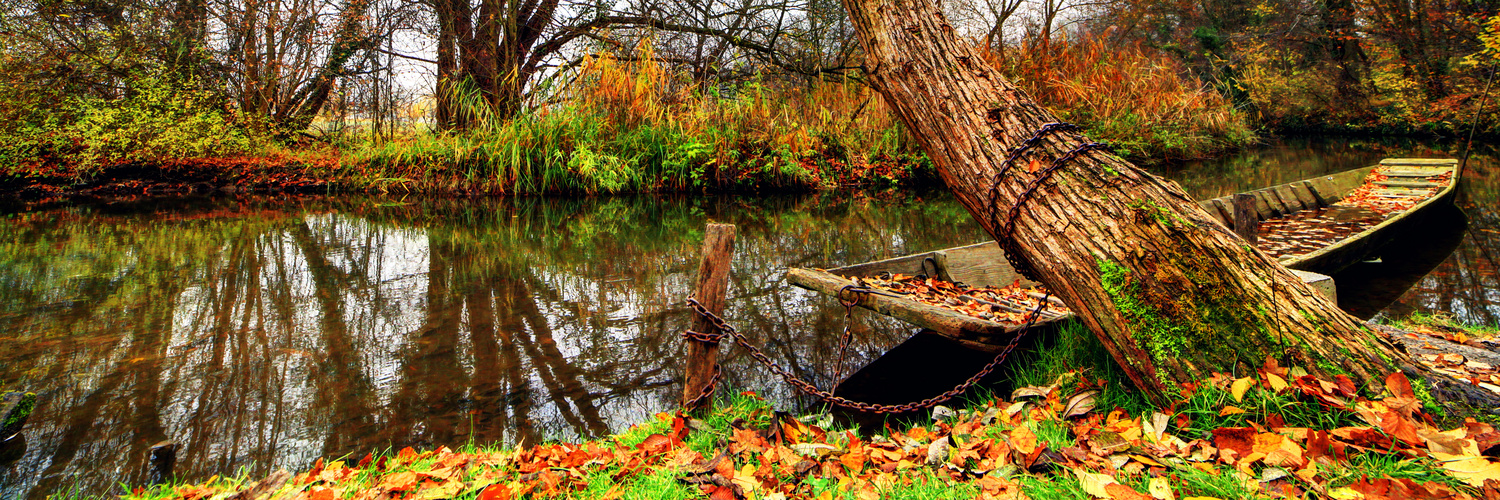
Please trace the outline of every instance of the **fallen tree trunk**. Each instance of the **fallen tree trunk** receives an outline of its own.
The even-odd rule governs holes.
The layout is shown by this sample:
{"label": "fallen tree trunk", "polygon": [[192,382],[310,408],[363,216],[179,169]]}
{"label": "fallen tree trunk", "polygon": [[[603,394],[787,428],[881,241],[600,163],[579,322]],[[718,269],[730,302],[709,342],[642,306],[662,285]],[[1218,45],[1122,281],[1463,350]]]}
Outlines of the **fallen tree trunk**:
{"label": "fallen tree trunk", "polygon": [[1160,404],[1175,400],[1181,382],[1201,380],[1212,372],[1259,366],[1268,356],[1328,376],[1346,374],[1367,387],[1381,387],[1384,374],[1413,365],[1405,352],[1383,336],[1374,333],[1273,260],[1210,217],[1179,187],[1095,147],[1068,126],[1049,125],[1059,120],[996,72],[969,44],[958,39],[932,0],[844,0],[865,50],[867,76],[936,165],[943,179],[979,223],[1007,249],[1009,259],[1062,298],[1097,335],[1135,384]]}

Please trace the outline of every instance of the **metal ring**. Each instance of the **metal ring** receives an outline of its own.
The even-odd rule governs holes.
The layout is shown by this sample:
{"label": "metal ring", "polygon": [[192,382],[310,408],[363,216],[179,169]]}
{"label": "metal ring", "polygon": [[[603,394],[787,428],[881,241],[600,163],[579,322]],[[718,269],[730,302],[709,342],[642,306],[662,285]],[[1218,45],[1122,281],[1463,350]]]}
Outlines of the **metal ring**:
{"label": "metal ring", "polygon": [[[850,308],[860,304],[860,294],[864,293],[868,293],[860,287],[853,285],[846,285],[839,289],[835,296],[844,307]],[[848,290],[853,300],[844,300],[844,294]]]}

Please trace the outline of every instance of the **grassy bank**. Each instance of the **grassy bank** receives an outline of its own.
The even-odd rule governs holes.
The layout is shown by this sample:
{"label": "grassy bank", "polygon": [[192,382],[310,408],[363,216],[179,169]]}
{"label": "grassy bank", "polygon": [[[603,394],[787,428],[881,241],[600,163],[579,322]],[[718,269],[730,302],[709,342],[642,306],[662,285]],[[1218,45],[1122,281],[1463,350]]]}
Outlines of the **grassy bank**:
{"label": "grassy bank", "polygon": [[[7,121],[0,125],[0,190],[40,195],[76,192],[159,192],[196,184],[211,189],[224,186],[454,194],[583,194],[619,192],[802,191],[852,187],[882,189],[935,182],[936,171],[877,93],[855,80],[805,82],[768,76],[732,84],[696,82],[653,60],[649,51],[621,59],[606,53],[588,59],[547,103],[508,120],[487,119],[482,107],[471,109],[478,125],[462,133],[432,131],[427,122],[413,122],[397,133],[375,139],[356,126],[308,135],[295,131],[277,131],[240,112],[214,92],[145,75],[131,82],[128,97],[80,97],[16,82],[0,86]],[[992,61],[1045,106],[1086,129],[1093,138],[1113,142],[1121,154],[1141,161],[1197,157],[1243,146],[1256,140],[1248,121],[1221,98],[1192,84],[1180,67],[1137,47],[1105,50],[1095,42],[1056,43],[1050,51],[1029,50],[1026,57],[992,55]]]}
{"label": "grassy bank", "polygon": [[488,500],[516,498],[1036,498],[1040,499],[1321,497],[1326,498],[1492,498],[1500,493],[1500,463],[1493,457],[1500,435],[1490,424],[1473,421],[1446,422],[1429,413],[1421,387],[1395,373],[1381,387],[1355,388],[1347,378],[1317,379],[1298,367],[1280,367],[1271,359],[1252,373],[1222,374],[1183,388],[1184,399],[1170,408],[1153,408],[1128,387],[1085,329],[1076,325],[1064,329],[1055,345],[1037,352],[1007,374],[1018,389],[1010,397],[974,396],[958,411],[875,429],[840,428],[826,414],[794,418],[746,391],[720,401],[716,410],[700,418],[664,412],[617,435],[582,443],[549,443],[513,448],[478,446],[420,451],[410,449],[318,462],[306,470],[259,479],[229,478],[135,490],[126,497],[138,499],[252,498],[333,500],[339,498],[456,498]]}

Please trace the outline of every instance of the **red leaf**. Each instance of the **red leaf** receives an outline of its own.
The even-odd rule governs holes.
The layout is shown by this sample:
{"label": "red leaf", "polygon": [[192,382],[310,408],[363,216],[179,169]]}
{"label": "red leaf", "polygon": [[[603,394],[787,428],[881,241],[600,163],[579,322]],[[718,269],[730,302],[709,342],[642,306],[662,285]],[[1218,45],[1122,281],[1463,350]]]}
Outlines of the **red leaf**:
{"label": "red leaf", "polygon": [[367,453],[367,455],[359,461],[357,467],[360,468],[364,468],[370,465],[373,460],[373,453]]}
{"label": "red leaf", "polygon": [[1255,429],[1247,427],[1237,428],[1219,428],[1213,430],[1214,441],[1216,448],[1235,450],[1240,458],[1252,452],[1254,446],[1256,433]]}
{"label": "red leaf", "polygon": [[1345,427],[1328,431],[1333,435],[1354,446],[1373,450],[1386,451],[1390,449],[1393,444],[1389,436],[1380,431],[1370,427]]}

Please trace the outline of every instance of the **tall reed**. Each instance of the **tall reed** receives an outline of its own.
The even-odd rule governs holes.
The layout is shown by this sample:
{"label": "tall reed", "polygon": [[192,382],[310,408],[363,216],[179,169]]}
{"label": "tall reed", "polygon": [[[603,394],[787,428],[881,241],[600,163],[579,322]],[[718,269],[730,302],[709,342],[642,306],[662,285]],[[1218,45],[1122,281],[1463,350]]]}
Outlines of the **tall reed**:
{"label": "tall reed", "polygon": [[1250,118],[1221,95],[1192,78],[1177,60],[1135,43],[1112,44],[1099,37],[1080,40],[1054,39],[1045,48],[1036,42],[1009,48],[1006,53],[986,52],[986,58],[1033,97],[1064,119],[1084,127],[1092,138],[1111,142],[1121,154],[1143,160],[1164,160],[1205,156],[1226,149],[1242,146],[1256,139]]}
{"label": "tall reed", "polygon": [[[553,100],[558,103],[540,107],[505,122],[490,120],[463,134],[417,134],[398,141],[360,146],[347,157],[343,178],[356,187],[478,193],[593,193],[639,191],[735,190],[807,190],[846,185],[891,185],[931,176],[928,164],[874,92],[855,82],[790,83],[766,78],[738,84],[697,83],[654,60],[649,46],[627,59],[603,52],[587,59]],[[461,109],[481,104],[474,93],[461,100]]]}

